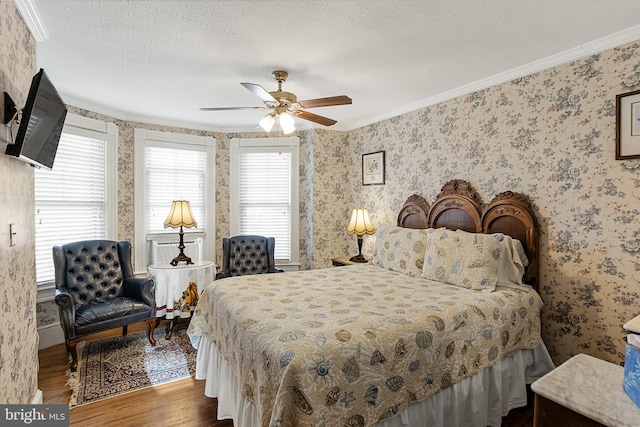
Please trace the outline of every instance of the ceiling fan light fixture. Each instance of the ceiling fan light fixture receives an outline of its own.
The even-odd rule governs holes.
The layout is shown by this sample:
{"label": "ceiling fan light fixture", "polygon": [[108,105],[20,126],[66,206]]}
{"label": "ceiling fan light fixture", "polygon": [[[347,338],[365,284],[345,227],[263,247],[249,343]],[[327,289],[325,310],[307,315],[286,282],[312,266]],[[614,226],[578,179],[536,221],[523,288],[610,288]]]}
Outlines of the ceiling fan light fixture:
{"label": "ceiling fan light fixture", "polygon": [[270,113],[261,120],[260,119],[259,125],[264,131],[269,132],[270,132],[274,125],[276,120],[275,114],[271,113]]}
{"label": "ceiling fan light fixture", "polygon": [[305,111],[305,109],[311,108],[352,104],[352,100],[348,96],[343,95],[298,101],[297,96],[290,92],[283,91],[282,86],[289,74],[283,70],[276,70],[271,74],[278,84],[278,90],[270,92],[257,84],[245,82],[240,84],[257,96],[263,101],[263,105],[258,107],[218,107],[200,108],[200,110],[207,111],[236,110],[249,110],[264,109],[272,111],[259,122],[258,126],[267,132],[271,132],[277,120],[283,133],[288,135],[295,131],[294,116],[299,119],[316,123],[325,126],[331,126],[337,123],[335,120]]}
{"label": "ceiling fan light fixture", "polygon": [[279,113],[278,112],[278,116],[282,130],[284,134],[289,134],[295,131],[295,126],[293,117],[287,112],[283,111]]}

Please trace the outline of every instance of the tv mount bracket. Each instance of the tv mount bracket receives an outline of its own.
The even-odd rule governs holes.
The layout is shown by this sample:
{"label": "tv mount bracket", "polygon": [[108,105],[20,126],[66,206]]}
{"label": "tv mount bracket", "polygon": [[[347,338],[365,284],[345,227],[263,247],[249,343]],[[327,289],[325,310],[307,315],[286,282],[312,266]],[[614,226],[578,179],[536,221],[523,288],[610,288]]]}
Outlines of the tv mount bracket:
{"label": "tv mount bracket", "polygon": [[15,116],[17,112],[16,105],[7,92],[4,92],[4,111],[3,124],[8,125]]}
{"label": "tv mount bracket", "polygon": [[7,92],[4,92],[4,111],[2,125],[0,125],[0,143],[13,144],[12,131],[12,121],[18,121],[18,111],[14,102],[11,98]]}

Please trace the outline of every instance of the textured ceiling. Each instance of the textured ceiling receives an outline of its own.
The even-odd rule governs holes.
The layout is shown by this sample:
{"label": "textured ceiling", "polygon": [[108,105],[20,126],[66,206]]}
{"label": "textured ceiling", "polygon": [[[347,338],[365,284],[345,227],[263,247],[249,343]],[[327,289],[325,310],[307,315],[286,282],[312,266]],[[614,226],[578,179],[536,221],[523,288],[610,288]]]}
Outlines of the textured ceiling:
{"label": "textured ceiling", "polygon": [[[309,111],[338,120],[333,129],[349,130],[491,84],[510,79],[640,37],[640,2],[636,0],[444,0],[280,1],[258,0],[233,1],[143,0],[32,0],[50,37],[37,45],[38,65],[45,69],[67,103],[128,120],[177,125],[219,131],[253,130],[265,111],[200,112],[198,107],[261,106],[262,101],[239,84],[243,82],[256,83],[273,92],[277,87],[270,74],[275,69],[286,69],[290,75],[282,90],[295,93],[300,100],[346,94],[354,100],[352,105],[316,108]],[[297,128],[310,127],[311,123],[296,119]]]}

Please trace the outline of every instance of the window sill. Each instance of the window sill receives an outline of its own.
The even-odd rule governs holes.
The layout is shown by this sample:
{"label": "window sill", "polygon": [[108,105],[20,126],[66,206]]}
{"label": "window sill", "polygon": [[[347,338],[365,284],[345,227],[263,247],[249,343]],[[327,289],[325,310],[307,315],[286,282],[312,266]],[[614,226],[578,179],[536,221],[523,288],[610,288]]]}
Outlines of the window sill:
{"label": "window sill", "polygon": [[44,282],[38,284],[37,290],[36,303],[41,303],[45,302],[54,301],[55,289],[55,284],[52,282]]}
{"label": "window sill", "polygon": [[300,264],[298,263],[280,264],[276,263],[276,267],[281,269],[285,271],[286,272],[290,272],[299,271],[300,269]]}

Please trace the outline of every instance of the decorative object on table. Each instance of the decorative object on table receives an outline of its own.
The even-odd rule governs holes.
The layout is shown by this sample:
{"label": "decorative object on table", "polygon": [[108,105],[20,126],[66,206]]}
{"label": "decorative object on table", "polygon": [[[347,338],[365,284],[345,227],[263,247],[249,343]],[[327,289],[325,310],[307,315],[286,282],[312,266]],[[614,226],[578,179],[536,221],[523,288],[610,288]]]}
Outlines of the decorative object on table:
{"label": "decorative object on table", "polygon": [[362,155],[362,179],[363,185],[380,185],[385,183],[385,151],[379,151]]}
{"label": "decorative object on table", "polygon": [[78,347],[79,363],[77,372],[73,373],[67,372],[69,376],[68,384],[71,388],[72,394],[69,403],[72,407],[94,402],[126,393],[184,378],[194,376],[197,350],[191,345],[186,329],[178,329],[173,339],[169,341],[157,336],[157,347],[150,346],[145,332],[138,332],[123,336],[115,336],[93,341],[82,342]]}
{"label": "decorative object on table", "polygon": [[368,210],[365,208],[353,209],[350,222],[347,228],[347,232],[350,234],[356,234],[358,243],[359,254],[351,258],[350,261],[364,263],[369,261],[362,255],[362,248],[363,238],[364,234],[373,235],[375,230],[369,218]]}
{"label": "decorative object on table", "polygon": [[153,280],[134,277],[131,259],[131,247],[128,241],[119,242],[107,240],[87,240],[53,247],[52,252],[55,271],[55,301],[59,309],[60,324],[63,330],[67,349],[72,355],[70,370],[75,372],[78,362],[76,346],[85,336],[108,329],[122,327],[123,335],[127,335],[127,325],[146,320],[149,326],[148,340],[153,347],[156,343],[153,336],[156,323],[156,305]]}
{"label": "decorative object on table", "polygon": [[192,306],[196,306],[199,298],[199,294],[196,282],[189,282],[187,289],[183,292],[183,296],[186,306],[190,307]]}
{"label": "decorative object on table", "polygon": [[640,158],[640,90],[635,91],[622,94],[616,96],[616,159],[620,160]]}
{"label": "decorative object on table", "polygon": [[197,227],[197,223],[193,217],[190,206],[189,201],[183,200],[172,201],[171,211],[164,222],[164,228],[172,227],[170,228],[180,228],[179,236],[180,236],[179,246],[178,247],[180,251],[179,255],[170,262],[171,265],[176,266],[179,262],[184,261],[188,264],[193,264],[190,257],[187,257],[184,253],[184,237],[183,227],[190,228]]}
{"label": "decorative object on table", "polygon": [[243,235],[227,238],[223,238],[222,242],[223,256],[223,262],[221,271],[216,274],[216,280],[228,277],[257,274],[276,273],[280,273],[285,271],[275,267],[275,238],[258,235]]}

